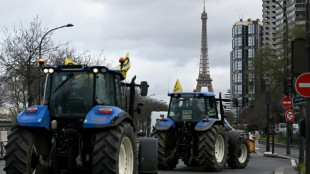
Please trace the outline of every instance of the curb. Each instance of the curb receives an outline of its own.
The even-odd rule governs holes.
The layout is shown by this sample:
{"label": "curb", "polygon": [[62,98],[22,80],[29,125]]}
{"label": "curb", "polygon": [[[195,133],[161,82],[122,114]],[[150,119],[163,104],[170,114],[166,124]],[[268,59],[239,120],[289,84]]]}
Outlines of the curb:
{"label": "curb", "polygon": [[295,167],[289,166],[281,166],[283,167],[279,167],[275,169],[274,174],[286,174],[284,173],[293,174],[298,174],[298,172]]}
{"label": "curb", "polygon": [[[275,142],[274,145],[278,147],[286,147],[287,145],[286,144],[278,143]],[[299,149],[299,145],[292,145],[291,143],[290,147],[294,149]],[[266,141],[260,141],[259,139],[259,143],[262,144],[266,144]],[[271,141],[270,143],[270,147],[272,145]]]}
{"label": "curb", "polygon": [[291,165],[289,166],[282,166],[275,169],[274,174],[281,174],[288,173],[292,174],[296,173],[296,174],[299,172],[296,169],[297,165],[296,164],[296,159],[288,156],[275,154],[272,154],[272,152],[264,152],[264,157],[277,158],[286,159],[290,159],[291,161]]}
{"label": "curb", "polygon": [[272,154],[272,152],[264,152],[263,156],[266,157],[276,158],[287,159],[294,159],[295,161],[295,158],[292,158],[288,156],[283,155],[279,155],[276,153]]}

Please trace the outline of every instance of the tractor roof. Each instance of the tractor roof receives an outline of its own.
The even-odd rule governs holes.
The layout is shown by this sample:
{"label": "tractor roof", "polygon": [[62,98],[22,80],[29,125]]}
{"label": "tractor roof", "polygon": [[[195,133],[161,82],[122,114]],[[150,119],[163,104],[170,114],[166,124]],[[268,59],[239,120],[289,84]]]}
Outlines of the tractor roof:
{"label": "tractor roof", "polygon": [[192,95],[195,96],[193,95],[198,96],[211,97],[215,97],[215,94],[214,93],[204,92],[179,92],[175,93],[169,93],[168,96],[181,96],[185,95],[183,96],[188,96]]}
{"label": "tractor roof", "polygon": [[43,69],[49,69],[51,68],[55,70],[53,71],[62,72],[79,71],[90,71],[95,68],[99,69],[98,70],[102,69],[106,69],[104,70],[114,73],[120,74],[123,79],[122,73],[119,70],[111,69],[105,66],[95,66],[79,65],[59,65],[57,66],[44,66]]}

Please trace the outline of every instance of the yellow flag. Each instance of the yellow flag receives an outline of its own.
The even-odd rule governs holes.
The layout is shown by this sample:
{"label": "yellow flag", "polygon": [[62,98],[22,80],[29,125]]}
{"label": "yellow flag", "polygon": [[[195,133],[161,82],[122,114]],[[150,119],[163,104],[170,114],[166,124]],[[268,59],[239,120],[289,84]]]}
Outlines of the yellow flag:
{"label": "yellow flag", "polygon": [[77,63],[70,59],[66,57],[65,60],[65,65],[77,65]]}
{"label": "yellow flag", "polygon": [[183,90],[180,83],[178,79],[177,80],[175,84],[173,92],[175,93],[178,92],[183,92]]}
{"label": "yellow flag", "polygon": [[125,79],[126,77],[127,71],[128,71],[130,67],[129,53],[128,51],[125,57],[125,61],[121,70],[121,64],[113,68],[114,69],[123,71],[122,72],[122,74]]}

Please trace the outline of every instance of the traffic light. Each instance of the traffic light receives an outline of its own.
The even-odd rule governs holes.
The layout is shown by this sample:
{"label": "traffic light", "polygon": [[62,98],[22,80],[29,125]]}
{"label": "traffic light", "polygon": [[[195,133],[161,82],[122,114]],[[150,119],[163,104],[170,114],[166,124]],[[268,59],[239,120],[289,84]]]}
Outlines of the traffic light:
{"label": "traffic light", "polygon": [[293,92],[293,79],[291,78],[285,78],[283,82],[284,90],[284,95],[289,96],[289,94]]}

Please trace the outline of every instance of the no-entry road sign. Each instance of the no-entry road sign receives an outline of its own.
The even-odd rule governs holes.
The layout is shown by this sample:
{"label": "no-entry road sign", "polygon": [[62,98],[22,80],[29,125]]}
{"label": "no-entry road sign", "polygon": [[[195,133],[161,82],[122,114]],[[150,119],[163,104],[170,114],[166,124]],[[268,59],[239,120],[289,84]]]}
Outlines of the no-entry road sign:
{"label": "no-entry road sign", "polygon": [[296,91],[302,96],[305,97],[310,97],[310,73],[304,73],[298,77],[295,84]]}
{"label": "no-entry road sign", "polygon": [[286,111],[285,115],[286,119],[288,122],[292,122],[294,119],[295,112],[292,110],[290,109]]}
{"label": "no-entry road sign", "polygon": [[293,102],[292,98],[286,96],[286,97],[283,98],[281,102],[282,106],[287,109],[292,107],[293,103]]}

